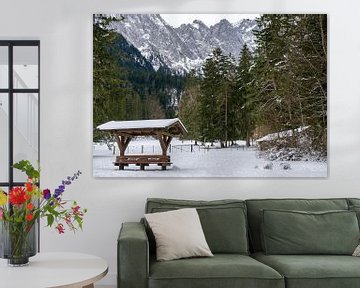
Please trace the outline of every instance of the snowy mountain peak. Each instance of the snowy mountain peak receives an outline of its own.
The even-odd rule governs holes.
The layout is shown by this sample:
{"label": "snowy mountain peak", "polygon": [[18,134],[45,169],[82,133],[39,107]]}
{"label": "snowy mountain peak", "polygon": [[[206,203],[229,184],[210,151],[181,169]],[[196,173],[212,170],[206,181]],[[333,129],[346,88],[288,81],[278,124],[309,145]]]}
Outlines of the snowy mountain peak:
{"label": "snowy mountain peak", "polygon": [[235,27],[240,27],[246,25],[248,24],[246,23],[253,22],[255,21],[253,20],[252,20],[245,18],[247,19],[242,19],[236,22],[235,22],[231,24]]}
{"label": "snowy mountain peak", "polygon": [[200,20],[195,19],[192,23],[191,25],[195,28],[199,30],[200,29],[208,29],[210,28],[206,25]]}
{"label": "snowy mountain peak", "polygon": [[176,73],[182,73],[190,71],[191,69],[200,70],[204,61],[211,53],[215,48],[219,47],[223,50],[225,54],[230,54],[238,56],[245,42],[252,52],[255,48],[255,43],[252,31],[256,26],[255,20],[244,19],[232,25],[227,19],[223,19],[219,22],[209,27],[200,20],[196,19],[191,23],[187,24],[183,24],[179,27],[175,28],[170,25],[158,14],[125,14],[124,20],[113,24],[113,28],[124,36],[128,42],[136,47],[146,59],[151,62],[155,70],[159,69],[162,66],[167,66]]}
{"label": "snowy mountain peak", "polygon": [[226,19],[221,19],[219,23],[218,23],[213,26],[220,25],[224,25],[229,27],[233,27],[233,25]]}

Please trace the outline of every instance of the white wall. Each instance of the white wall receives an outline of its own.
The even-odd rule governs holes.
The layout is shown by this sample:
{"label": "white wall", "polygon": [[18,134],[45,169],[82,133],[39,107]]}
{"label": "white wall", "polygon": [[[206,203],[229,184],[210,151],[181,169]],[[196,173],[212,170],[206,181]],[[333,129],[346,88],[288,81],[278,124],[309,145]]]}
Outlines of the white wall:
{"label": "white wall", "polygon": [[[83,171],[83,176],[66,191],[68,197],[76,199],[89,209],[83,233],[59,235],[46,228],[42,229],[42,240],[41,247],[43,251],[74,251],[96,254],[105,258],[110,264],[109,275],[101,283],[116,285],[116,241],[121,223],[125,221],[137,221],[143,213],[146,197],[190,198],[195,199],[285,197],[359,197],[360,175],[359,169],[360,163],[360,79],[358,69],[360,65],[360,40],[359,36],[360,2],[353,0],[332,1],[316,0],[289,1],[283,0],[254,0],[250,1],[240,0],[183,0],[179,1],[133,0],[82,0],[0,0],[0,39],[41,39],[41,158],[43,187],[54,187],[62,178],[78,169]],[[92,161],[92,17],[93,12],[198,13],[234,13],[291,12],[328,13],[329,17],[329,179],[150,179],[94,179],[91,175]]]}

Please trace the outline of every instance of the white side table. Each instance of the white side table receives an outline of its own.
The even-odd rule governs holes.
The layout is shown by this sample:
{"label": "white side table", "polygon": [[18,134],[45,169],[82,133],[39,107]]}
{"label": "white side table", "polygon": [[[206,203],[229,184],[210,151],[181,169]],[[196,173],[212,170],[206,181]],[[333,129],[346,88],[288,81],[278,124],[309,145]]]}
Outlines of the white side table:
{"label": "white side table", "polygon": [[108,271],[108,265],[106,261],[99,257],[91,255],[76,253],[70,253],[66,252],[62,253],[39,253],[35,256],[30,258],[29,265],[21,267],[9,267],[5,259],[0,259],[0,287],[9,288],[82,288],[94,288],[93,284],[105,276]]}

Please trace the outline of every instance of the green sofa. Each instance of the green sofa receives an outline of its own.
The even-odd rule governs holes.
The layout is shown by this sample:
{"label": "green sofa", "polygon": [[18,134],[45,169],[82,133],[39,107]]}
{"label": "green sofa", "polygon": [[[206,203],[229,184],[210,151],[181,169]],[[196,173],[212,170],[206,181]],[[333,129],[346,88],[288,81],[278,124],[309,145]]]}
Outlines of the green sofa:
{"label": "green sofa", "polygon": [[[360,211],[360,199],[268,199],[199,201],[150,198],[146,204],[145,213],[163,212],[176,209],[192,207],[197,209],[205,237],[214,257],[184,259],[160,262],[155,260],[156,246],[154,237],[144,220],[134,223],[123,223],[118,240],[118,288],[206,288],[216,287],[227,288],[322,288],[353,288],[360,287],[360,257],[350,256],[359,241],[359,229],[357,215]],[[340,229],[331,237],[321,237],[326,229]],[[313,229],[314,225],[320,226]]]}

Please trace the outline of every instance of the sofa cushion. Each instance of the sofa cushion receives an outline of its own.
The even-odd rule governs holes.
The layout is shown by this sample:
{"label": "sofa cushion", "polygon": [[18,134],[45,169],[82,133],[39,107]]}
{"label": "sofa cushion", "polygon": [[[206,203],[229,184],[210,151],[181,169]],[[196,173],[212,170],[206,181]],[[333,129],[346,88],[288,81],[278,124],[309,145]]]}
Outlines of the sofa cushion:
{"label": "sofa cushion", "polygon": [[284,288],[284,279],[277,271],[245,255],[227,254],[215,254],[213,258],[204,258],[182,259],[174,261],[158,262],[154,260],[150,261],[149,274],[149,288],[170,288],[213,288],[232,288],[236,287],[257,288]]}
{"label": "sofa cushion", "polygon": [[[177,209],[191,207],[197,209],[205,237],[210,249],[214,253],[233,253],[248,254],[248,245],[246,211],[245,202],[241,200],[226,200],[204,201],[186,200],[164,199],[151,198],[147,200],[146,209],[146,213],[162,212]],[[151,233],[149,233],[150,240],[152,237]]]}
{"label": "sofa cushion", "polygon": [[359,228],[360,226],[360,199],[358,198],[348,198],[347,200],[348,202],[349,210],[357,212],[356,213],[358,218]]}
{"label": "sofa cushion", "polygon": [[359,229],[360,227],[360,204],[359,206],[351,205],[349,208],[350,211],[354,211],[356,213],[358,221]]}
{"label": "sofa cushion", "polygon": [[360,206],[360,198],[349,198],[347,199],[348,203],[348,206]]}
{"label": "sofa cushion", "polygon": [[252,251],[262,251],[261,238],[261,228],[260,230],[261,217],[260,210],[269,209],[289,210],[310,211],[344,210],[348,210],[347,199],[255,199],[253,200],[246,200],[246,204],[247,208],[250,240]]}
{"label": "sofa cushion", "polygon": [[357,217],[355,212],[346,210],[340,211],[310,212],[279,210],[262,210],[262,232],[264,248],[266,254],[329,254],[352,255],[359,242],[359,236],[360,236]]}
{"label": "sofa cushion", "polygon": [[273,268],[285,277],[286,288],[316,288],[320,287],[335,288],[355,288],[360,287],[360,258],[351,256],[335,255],[266,255],[263,253],[256,253],[251,256],[257,260]]}
{"label": "sofa cushion", "polygon": [[157,260],[161,261],[192,257],[213,256],[208,246],[203,232],[198,214],[195,208],[187,208],[169,211],[158,213],[145,214],[145,217],[154,234],[156,241],[157,252],[156,253]]}

